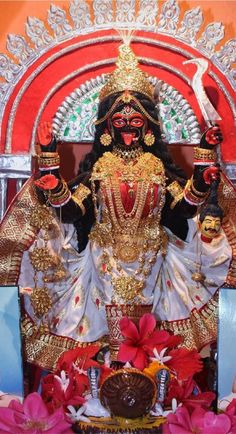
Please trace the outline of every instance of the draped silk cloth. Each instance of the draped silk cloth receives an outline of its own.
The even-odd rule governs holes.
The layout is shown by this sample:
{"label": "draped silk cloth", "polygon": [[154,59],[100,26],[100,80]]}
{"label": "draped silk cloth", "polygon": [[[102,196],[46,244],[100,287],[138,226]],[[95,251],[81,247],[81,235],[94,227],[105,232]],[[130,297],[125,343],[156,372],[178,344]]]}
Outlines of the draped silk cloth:
{"label": "draped silk cloth", "polygon": [[[102,249],[91,240],[84,251],[78,255],[76,248],[76,239],[73,225],[60,223],[55,216],[55,223],[60,230],[58,237],[49,241],[49,248],[60,256],[67,271],[67,277],[60,282],[47,283],[53,306],[43,318],[37,318],[32,307],[29,296],[24,295],[24,305],[26,314],[22,319],[23,331],[25,338],[26,353],[28,360],[46,368],[51,368],[63,350],[102,339],[108,332],[105,310],[105,305],[111,303],[112,286],[110,277],[99,272]],[[227,276],[231,273],[230,266],[232,251],[224,231],[211,243],[201,243],[196,228],[196,220],[189,220],[189,233],[185,242],[179,239],[168,230],[168,245],[166,257],[158,254],[151,273],[146,280],[146,285],[143,291],[144,303],[153,303],[153,311],[161,327],[170,329],[183,335],[185,347],[199,349],[216,338],[217,330],[217,290],[227,280]],[[34,287],[34,270],[29,259],[29,252],[33,250],[35,245],[43,245],[43,231],[36,232],[30,225],[29,219],[32,209],[39,204],[30,180],[24,187],[11,206],[1,226],[0,239],[0,250],[1,258],[5,258],[1,263],[1,284],[19,284],[21,288]],[[206,279],[202,285],[191,280],[199,259],[199,244],[201,248],[201,257],[202,271]],[[128,276],[132,275],[137,267],[137,263],[126,263],[123,272]],[[39,273],[38,286],[43,285],[42,278]],[[107,247],[107,253],[112,256],[111,248]],[[116,264],[114,263],[112,272],[116,273]]]}

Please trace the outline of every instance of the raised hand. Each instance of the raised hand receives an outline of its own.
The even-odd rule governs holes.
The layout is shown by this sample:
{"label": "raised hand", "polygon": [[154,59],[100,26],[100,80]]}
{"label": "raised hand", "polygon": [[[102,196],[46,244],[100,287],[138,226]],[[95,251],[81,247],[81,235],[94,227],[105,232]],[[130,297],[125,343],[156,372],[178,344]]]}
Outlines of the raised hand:
{"label": "raised hand", "polygon": [[217,145],[221,143],[223,139],[222,133],[220,128],[219,125],[216,125],[211,127],[205,131],[201,138],[200,145],[200,147],[208,149],[212,149],[213,148]]}
{"label": "raised hand", "polygon": [[56,152],[56,148],[57,148],[55,139],[54,139],[52,131],[52,127],[51,122],[45,121],[39,124],[37,128],[37,133],[38,141],[40,145],[42,153],[43,152]]}

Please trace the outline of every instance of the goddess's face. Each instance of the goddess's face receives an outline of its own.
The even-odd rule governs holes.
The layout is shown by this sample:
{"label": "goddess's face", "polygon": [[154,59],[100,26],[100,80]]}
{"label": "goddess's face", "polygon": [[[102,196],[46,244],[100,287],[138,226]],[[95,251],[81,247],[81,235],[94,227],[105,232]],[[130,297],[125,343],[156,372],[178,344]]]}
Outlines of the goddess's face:
{"label": "goddess's face", "polygon": [[109,129],[115,144],[126,147],[138,145],[140,141],[144,136],[147,130],[147,121],[144,115],[138,111],[136,107],[132,106],[132,104],[125,104],[122,108],[118,109],[114,112],[109,120]]}
{"label": "goddess's face", "polygon": [[200,226],[201,234],[210,239],[216,238],[215,237],[219,234],[221,227],[221,221],[220,217],[214,217],[210,215],[206,215]]}

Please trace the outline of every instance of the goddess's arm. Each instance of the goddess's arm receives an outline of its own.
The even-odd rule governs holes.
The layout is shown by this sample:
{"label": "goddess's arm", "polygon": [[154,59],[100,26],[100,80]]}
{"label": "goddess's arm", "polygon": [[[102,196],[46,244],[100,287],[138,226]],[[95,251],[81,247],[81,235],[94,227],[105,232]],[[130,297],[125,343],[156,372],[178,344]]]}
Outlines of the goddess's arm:
{"label": "goddess's arm", "polygon": [[68,223],[72,223],[81,219],[92,206],[92,198],[89,179],[90,179],[90,173],[84,173],[68,183],[60,176],[60,160],[59,155],[56,150],[57,148],[56,140],[53,138],[51,130],[51,123],[45,122],[39,125],[37,132],[41,151],[39,155],[39,162],[40,176],[35,182],[35,184],[40,191],[43,192],[44,196],[53,208],[54,207],[62,222]]}
{"label": "goddess's arm", "polygon": [[166,203],[163,212],[163,224],[170,228],[172,232],[184,240],[187,236],[188,226],[187,220],[196,214],[198,207],[204,204],[208,197],[208,193],[211,182],[219,177],[220,168],[216,164],[217,158],[215,148],[222,140],[222,135],[218,126],[214,126],[209,128],[202,136],[199,147],[194,148],[194,169],[192,177],[187,182],[184,188],[181,188],[177,182],[171,183],[167,188]]}

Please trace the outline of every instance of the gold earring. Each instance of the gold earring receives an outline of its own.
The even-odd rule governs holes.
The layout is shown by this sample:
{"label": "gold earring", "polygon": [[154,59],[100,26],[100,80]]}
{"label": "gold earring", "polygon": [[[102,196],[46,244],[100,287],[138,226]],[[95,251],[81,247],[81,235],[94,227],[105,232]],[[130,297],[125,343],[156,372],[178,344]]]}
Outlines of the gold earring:
{"label": "gold earring", "polygon": [[112,140],[112,138],[110,134],[106,132],[102,134],[100,138],[100,143],[104,146],[109,146],[111,144]]}
{"label": "gold earring", "polygon": [[155,141],[155,137],[153,133],[149,130],[145,135],[144,138],[144,144],[145,142],[146,146],[150,146],[149,147],[153,145]]}

